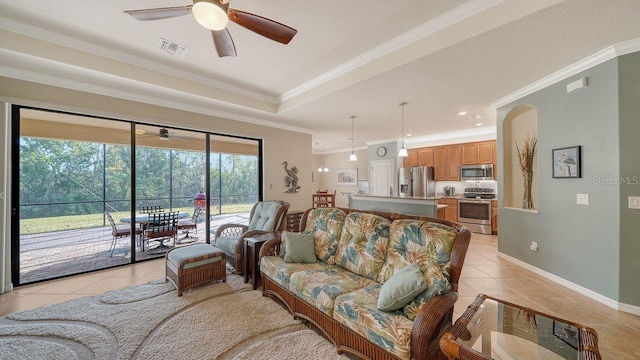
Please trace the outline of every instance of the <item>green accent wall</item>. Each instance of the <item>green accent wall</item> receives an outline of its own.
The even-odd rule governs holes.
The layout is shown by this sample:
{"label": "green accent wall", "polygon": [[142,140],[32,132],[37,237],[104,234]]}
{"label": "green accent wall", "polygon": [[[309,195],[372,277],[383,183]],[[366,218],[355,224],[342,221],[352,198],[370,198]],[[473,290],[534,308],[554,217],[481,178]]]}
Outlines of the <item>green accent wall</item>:
{"label": "green accent wall", "polygon": [[620,191],[620,288],[619,302],[640,306],[640,288],[639,284],[640,270],[640,210],[628,208],[628,196],[640,196],[640,52],[619,57],[619,72],[620,120],[619,132],[620,144],[620,174],[621,178]]}
{"label": "green accent wall", "polygon": [[[522,98],[498,109],[498,149],[504,149],[503,121],[511,109],[521,104],[528,104],[537,110],[538,146],[536,171],[538,188],[537,213],[504,207],[503,200],[499,198],[499,252],[510,256],[614,300],[638,306],[640,301],[637,279],[639,274],[637,262],[633,274],[621,274],[632,265],[620,253],[633,246],[638,259],[638,233],[636,224],[635,240],[626,239],[633,231],[620,224],[633,216],[639,222],[638,216],[623,211],[621,189],[617,182],[623,172],[632,170],[630,164],[620,165],[626,158],[638,154],[639,145],[630,144],[631,134],[621,134],[634,128],[638,134],[637,108],[628,110],[618,104],[627,97],[621,97],[619,91],[630,92],[632,85],[619,84],[619,79],[626,75],[620,73],[617,57]],[[575,179],[552,178],[552,149],[575,145],[582,146],[582,177]],[[588,76],[589,86],[567,94],[566,84]],[[575,204],[578,193],[589,194],[590,204],[586,206]],[[627,287],[636,278],[635,290],[625,290],[636,294],[622,298],[622,286]],[[634,121],[624,121],[618,109],[624,109],[625,116],[636,114]],[[510,154],[502,152],[498,161],[500,169]],[[503,188],[506,175],[502,171],[499,175],[499,188]],[[531,241],[538,242],[538,252],[530,251]],[[632,151],[623,157],[619,153],[628,150]],[[640,168],[635,160],[635,172]],[[637,185],[631,192],[638,193]]]}

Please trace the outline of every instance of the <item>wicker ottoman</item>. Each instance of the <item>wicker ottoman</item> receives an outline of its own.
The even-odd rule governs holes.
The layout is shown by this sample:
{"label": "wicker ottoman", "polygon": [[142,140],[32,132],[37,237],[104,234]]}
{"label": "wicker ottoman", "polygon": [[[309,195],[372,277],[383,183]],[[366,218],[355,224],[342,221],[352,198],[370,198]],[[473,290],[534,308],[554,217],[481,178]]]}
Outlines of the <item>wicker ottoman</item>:
{"label": "wicker ottoman", "polygon": [[215,247],[208,244],[197,244],[173,249],[166,254],[166,279],[171,280],[178,290],[178,296],[182,296],[183,291],[206,283],[218,280],[226,281],[226,257],[223,251]]}

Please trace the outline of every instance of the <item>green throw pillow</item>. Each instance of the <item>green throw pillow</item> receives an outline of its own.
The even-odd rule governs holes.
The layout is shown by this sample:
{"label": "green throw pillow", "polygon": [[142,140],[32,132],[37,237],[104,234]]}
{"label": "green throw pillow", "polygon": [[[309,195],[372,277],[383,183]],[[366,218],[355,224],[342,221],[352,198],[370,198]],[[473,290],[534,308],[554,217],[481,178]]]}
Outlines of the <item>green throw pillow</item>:
{"label": "green throw pillow", "polygon": [[285,232],[283,235],[285,243],[285,250],[284,261],[291,263],[316,263],[316,258],[314,241],[315,239],[313,234]]}
{"label": "green throw pillow", "polygon": [[421,293],[426,290],[428,286],[421,270],[417,263],[412,263],[396,272],[393,276],[382,285],[378,299],[377,305],[379,310],[384,311],[394,311],[402,308],[410,302]]}

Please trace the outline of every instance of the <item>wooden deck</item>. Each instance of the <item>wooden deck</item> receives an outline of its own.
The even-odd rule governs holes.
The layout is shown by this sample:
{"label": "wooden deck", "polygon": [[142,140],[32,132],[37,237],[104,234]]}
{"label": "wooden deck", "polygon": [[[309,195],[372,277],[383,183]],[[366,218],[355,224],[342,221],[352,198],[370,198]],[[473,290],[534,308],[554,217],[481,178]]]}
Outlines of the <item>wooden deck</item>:
{"label": "wooden deck", "polygon": [[[112,239],[110,226],[95,228],[72,230],[21,236],[20,241],[20,285],[30,283],[127,264],[131,262],[130,238],[124,238],[118,239],[113,255],[109,257],[109,250]],[[217,229],[221,224],[230,223],[248,224],[249,218],[249,213],[240,213],[212,216],[210,224],[211,238]],[[199,238],[196,242],[177,244],[177,246],[185,246],[195,243],[206,243],[205,224],[203,220],[198,226],[198,233],[193,235]],[[141,250],[136,241],[136,260],[139,261],[152,258],[163,257],[164,253],[149,254]],[[171,239],[167,244],[174,244]],[[179,239],[184,235],[180,232]],[[144,250],[149,250],[146,244]]]}

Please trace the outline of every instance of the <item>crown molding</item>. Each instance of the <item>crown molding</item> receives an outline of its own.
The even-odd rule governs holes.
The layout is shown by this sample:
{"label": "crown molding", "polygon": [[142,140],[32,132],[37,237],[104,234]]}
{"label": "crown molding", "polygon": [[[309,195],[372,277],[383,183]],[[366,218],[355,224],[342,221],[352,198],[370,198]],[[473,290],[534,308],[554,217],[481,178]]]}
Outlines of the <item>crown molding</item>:
{"label": "crown molding", "polygon": [[631,53],[640,51],[640,37],[608,47],[589,56],[552,74],[545,77],[529,85],[491,103],[491,106],[496,109],[518,100],[524,97],[568,78],[614,58]]}
{"label": "crown molding", "polygon": [[470,17],[472,17],[504,1],[505,0],[471,0],[462,5],[434,18],[419,26],[398,36],[397,37],[342,64],[306,83],[281,95],[278,99],[280,103],[290,100],[318,86],[328,82],[376,60],[397,50],[438,32]]}
{"label": "crown molding", "polygon": [[227,103],[215,99],[160,86],[150,84],[110,74],[11,51],[6,49],[0,49],[0,76],[58,87],[128,100],[186,111],[278,129],[308,134],[313,134],[312,130],[236,113],[222,109]]}

